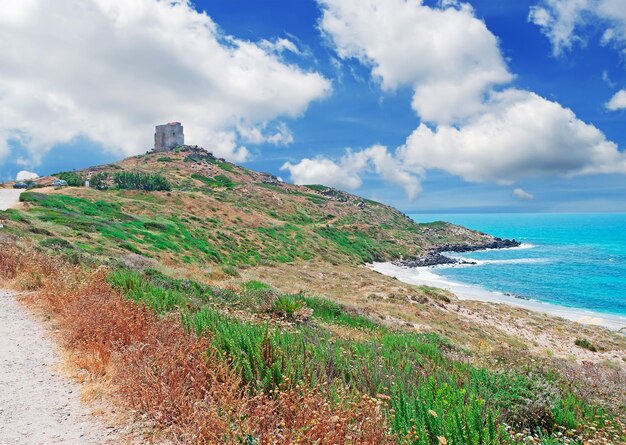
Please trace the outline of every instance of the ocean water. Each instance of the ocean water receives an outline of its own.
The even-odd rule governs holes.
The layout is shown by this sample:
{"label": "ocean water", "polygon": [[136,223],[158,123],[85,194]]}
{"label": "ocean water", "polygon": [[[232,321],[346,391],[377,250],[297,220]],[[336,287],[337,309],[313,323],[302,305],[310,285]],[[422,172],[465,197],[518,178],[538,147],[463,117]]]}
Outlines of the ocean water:
{"label": "ocean water", "polygon": [[452,255],[476,261],[478,265],[458,267],[436,267],[433,272],[450,280],[479,286],[491,291],[513,294],[518,297],[622,316],[626,315],[626,214],[595,214],[409,214],[417,222],[447,221],[504,238],[513,238],[523,243],[522,248],[483,251]]}

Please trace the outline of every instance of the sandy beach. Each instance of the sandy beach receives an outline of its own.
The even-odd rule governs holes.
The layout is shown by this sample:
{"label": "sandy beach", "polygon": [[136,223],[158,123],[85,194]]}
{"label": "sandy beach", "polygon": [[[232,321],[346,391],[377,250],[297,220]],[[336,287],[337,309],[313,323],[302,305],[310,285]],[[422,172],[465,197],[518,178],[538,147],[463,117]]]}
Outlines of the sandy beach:
{"label": "sandy beach", "polygon": [[409,284],[430,286],[444,289],[453,293],[460,299],[505,304],[551,315],[560,317],[580,323],[601,326],[614,330],[619,330],[626,327],[626,317],[564,306],[532,300],[523,299],[497,292],[493,292],[480,287],[449,280],[437,274],[437,267],[403,268],[388,262],[374,263],[369,266],[373,270],[382,274],[393,277],[401,281]]}

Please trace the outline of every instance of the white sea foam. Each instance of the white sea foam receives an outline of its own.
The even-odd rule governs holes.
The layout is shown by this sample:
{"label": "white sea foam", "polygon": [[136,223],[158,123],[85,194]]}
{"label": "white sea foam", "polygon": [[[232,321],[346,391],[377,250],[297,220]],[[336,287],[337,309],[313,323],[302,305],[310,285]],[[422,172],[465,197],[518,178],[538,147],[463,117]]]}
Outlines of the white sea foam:
{"label": "white sea foam", "polygon": [[491,251],[495,250],[499,251],[516,250],[521,250],[532,249],[538,247],[534,244],[528,243],[522,243],[518,246],[511,247],[495,248],[490,248],[478,250],[483,252],[487,251]]}
{"label": "white sea foam", "polygon": [[515,249],[519,250],[530,249],[537,247],[536,245],[529,243],[522,243],[521,245],[516,247],[512,247],[511,249]]}
{"label": "white sea foam", "polygon": [[[546,258],[527,258],[505,259],[496,259],[484,260],[464,257],[458,256],[446,255],[449,257],[455,259],[466,261],[470,261],[475,264],[466,264],[450,265],[453,267],[468,267],[485,265],[490,264],[524,264],[547,263],[552,261]],[[443,266],[434,266],[434,268],[441,267]]]}
{"label": "white sea foam", "polygon": [[[573,308],[535,300],[517,297],[513,295],[489,291],[481,287],[449,280],[435,273],[436,268],[429,267],[407,268],[396,266],[391,263],[374,263],[368,266],[374,270],[385,275],[394,277],[403,282],[416,285],[425,285],[445,289],[455,294],[460,299],[499,303],[502,303],[560,317],[585,324],[594,324],[616,330],[626,327],[626,317],[601,313],[583,309]],[[440,267],[450,267],[448,266],[436,266]]]}
{"label": "white sea foam", "polygon": [[545,258],[525,258],[503,259],[477,259],[469,257],[465,257],[457,254],[446,253],[445,256],[457,260],[462,261],[461,263],[453,264],[446,264],[431,266],[428,267],[435,269],[442,268],[459,268],[481,266],[491,264],[525,264],[548,263],[552,260]]}

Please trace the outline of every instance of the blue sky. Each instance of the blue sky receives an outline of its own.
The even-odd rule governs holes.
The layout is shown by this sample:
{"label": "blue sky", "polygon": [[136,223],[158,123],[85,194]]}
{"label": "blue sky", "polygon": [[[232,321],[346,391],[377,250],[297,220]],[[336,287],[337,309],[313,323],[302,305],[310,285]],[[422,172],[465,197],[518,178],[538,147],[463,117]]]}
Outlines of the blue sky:
{"label": "blue sky", "polygon": [[[100,38],[114,40],[110,47],[99,43],[94,48],[76,42],[96,38],[87,27],[50,44],[32,30],[37,28],[37,17],[51,1],[34,0],[30,11],[15,0],[13,21],[0,22],[0,43],[24,46],[18,58],[0,70],[19,79],[3,87],[25,92],[0,97],[0,115],[25,125],[5,124],[0,133],[6,140],[0,175],[6,181],[22,170],[45,174],[107,162],[147,150],[156,121],[182,120],[188,143],[196,143],[256,170],[273,173],[289,181],[326,183],[390,204],[408,212],[626,211],[626,103],[620,102],[618,93],[626,86],[626,18],[619,11],[625,0],[589,0],[572,9],[567,0],[476,0],[463,3],[408,0],[343,0],[211,0],[165,4],[148,0],[141,11],[103,6],[99,0],[81,16],[91,18]],[[432,23],[445,49],[433,51],[417,42]],[[242,60],[252,78],[235,79],[232,60]],[[31,52],[40,75],[20,74]],[[452,86],[479,82],[478,93],[462,88],[455,99]],[[192,48],[199,67],[188,68],[195,60],[170,52]],[[56,68],[73,57],[84,67],[80,70]],[[65,21],[79,8],[73,0],[66,0]],[[442,80],[445,98],[427,86]],[[153,42],[153,34],[141,35],[141,29],[161,30],[161,36]],[[36,54],[40,49],[50,57],[50,66]],[[60,44],[77,47],[69,53],[58,50]],[[464,105],[438,106],[438,100]],[[227,109],[229,120],[214,115]],[[463,77],[478,66],[475,78]],[[490,121],[500,130],[490,134]],[[474,107],[464,111],[465,103],[476,102]],[[412,103],[414,95],[424,100]],[[615,96],[614,106],[606,105]]]}

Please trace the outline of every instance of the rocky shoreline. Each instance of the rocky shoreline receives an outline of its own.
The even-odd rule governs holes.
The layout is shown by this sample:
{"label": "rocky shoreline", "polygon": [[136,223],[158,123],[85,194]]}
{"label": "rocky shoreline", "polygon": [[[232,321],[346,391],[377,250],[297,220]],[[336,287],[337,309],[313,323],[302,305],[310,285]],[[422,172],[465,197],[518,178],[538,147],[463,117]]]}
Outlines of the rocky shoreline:
{"label": "rocky shoreline", "polygon": [[466,260],[453,258],[443,255],[443,252],[454,252],[458,253],[476,251],[490,249],[499,249],[517,247],[521,245],[521,242],[514,240],[500,238],[496,237],[492,241],[484,243],[445,244],[428,250],[422,255],[404,259],[400,259],[392,262],[396,266],[408,268],[423,267],[427,267],[439,265],[450,265],[454,264],[461,265],[465,264],[467,265],[476,264],[475,262]]}

